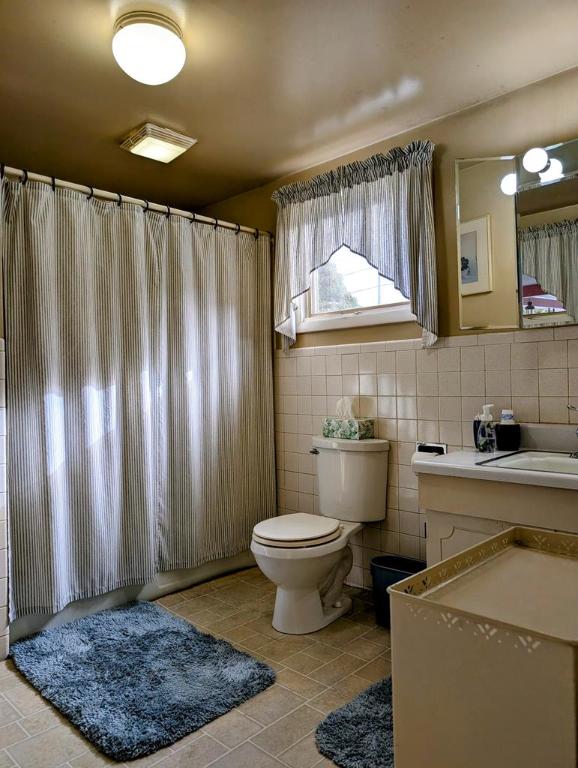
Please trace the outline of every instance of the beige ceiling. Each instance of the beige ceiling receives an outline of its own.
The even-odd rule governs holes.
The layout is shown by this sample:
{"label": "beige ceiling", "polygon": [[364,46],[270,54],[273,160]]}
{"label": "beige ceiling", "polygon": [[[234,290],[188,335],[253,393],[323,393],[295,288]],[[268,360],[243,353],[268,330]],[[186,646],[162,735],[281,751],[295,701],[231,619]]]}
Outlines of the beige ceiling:
{"label": "beige ceiling", "polygon": [[[0,159],[12,165],[185,208],[197,208],[463,108],[500,95],[578,64],[578,3],[574,0],[176,0],[163,2],[181,20],[189,57],[182,73],[169,84],[152,88],[132,81],[116,66],[110,50],[112,24],[117,15],[136,6],[119,0],[0,0]],[[129,130],[148,120],[196,137],[200,143],[168,167],[121,151],[118,144]],[[135,7],[151,8],[149,1]]]}

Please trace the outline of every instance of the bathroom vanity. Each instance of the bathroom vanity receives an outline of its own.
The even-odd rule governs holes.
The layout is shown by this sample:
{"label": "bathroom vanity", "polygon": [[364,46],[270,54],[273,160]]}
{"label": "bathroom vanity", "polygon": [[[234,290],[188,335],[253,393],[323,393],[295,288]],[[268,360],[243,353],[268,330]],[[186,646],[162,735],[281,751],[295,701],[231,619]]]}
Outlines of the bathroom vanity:
{"label": "bathroom vanity", "polygon": [[419,507],[426,512],[428,566],[454,555],[513,525],[522,525],[578,534],[578,459],[571,458],[569,452],[539,451],[523,448],[519,453],[499,452],[483,455],[471,448],[442,456],[417,454],[413,462],[413,470],[418,475]]}

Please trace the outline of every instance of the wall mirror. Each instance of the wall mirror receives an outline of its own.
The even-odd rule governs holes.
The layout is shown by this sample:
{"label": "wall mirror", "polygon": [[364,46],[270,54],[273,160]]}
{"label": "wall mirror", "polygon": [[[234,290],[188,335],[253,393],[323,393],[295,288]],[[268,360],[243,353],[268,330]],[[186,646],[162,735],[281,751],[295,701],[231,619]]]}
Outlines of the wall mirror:
{"label": "wall mirror", "polygon": [[507,157],[475,158],[456,161],[455,176],[456,180],[458,259],[460,313],[460,324],[462,329],[495,329],[519,327],[515,199],[513,194],[504,194],[502,180],[506,177],[514,185],[511,191],[515,193],[516,160],[512,155]]}
{"label": "wall mirror", "polygon": [[578,323],[578,139],[545,147],[534,147],[517,156],[456,160],[457,241],[458,251],[460,322],[461,329],[488,329],[527,328]]}
{"label": "wall mirror", "polygon": [[520,295],[519,302],[522,327],[551,326],[577,323],[578,314],[578,140],[545,147],[537,147],[516,158],[516,208]]}

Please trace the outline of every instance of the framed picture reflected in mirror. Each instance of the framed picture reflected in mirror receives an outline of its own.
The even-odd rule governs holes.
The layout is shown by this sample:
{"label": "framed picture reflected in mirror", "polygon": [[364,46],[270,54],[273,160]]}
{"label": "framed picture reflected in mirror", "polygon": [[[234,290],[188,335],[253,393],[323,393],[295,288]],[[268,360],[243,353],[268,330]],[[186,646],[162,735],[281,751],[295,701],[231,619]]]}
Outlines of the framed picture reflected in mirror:
{"label": "framed picture reflected in mirror", "polygon": [[460,250],[461,292],[463,296],[492,292],[492,273],[490,216],[486,215],[469,221],[460,222]]}

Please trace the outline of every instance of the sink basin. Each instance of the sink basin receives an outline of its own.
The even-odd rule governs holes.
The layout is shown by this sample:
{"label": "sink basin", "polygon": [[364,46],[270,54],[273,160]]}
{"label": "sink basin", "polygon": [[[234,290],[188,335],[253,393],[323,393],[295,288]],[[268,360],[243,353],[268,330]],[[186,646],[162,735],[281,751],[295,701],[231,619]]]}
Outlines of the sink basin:
{"label": "sink basin", "polygon": [[522,451],[517,453],[488,460],[479,463],[486,466],[489,465],[502,468],[578,475],[578,458],[574,458],[567,453],[544,452],[538,451]]}

